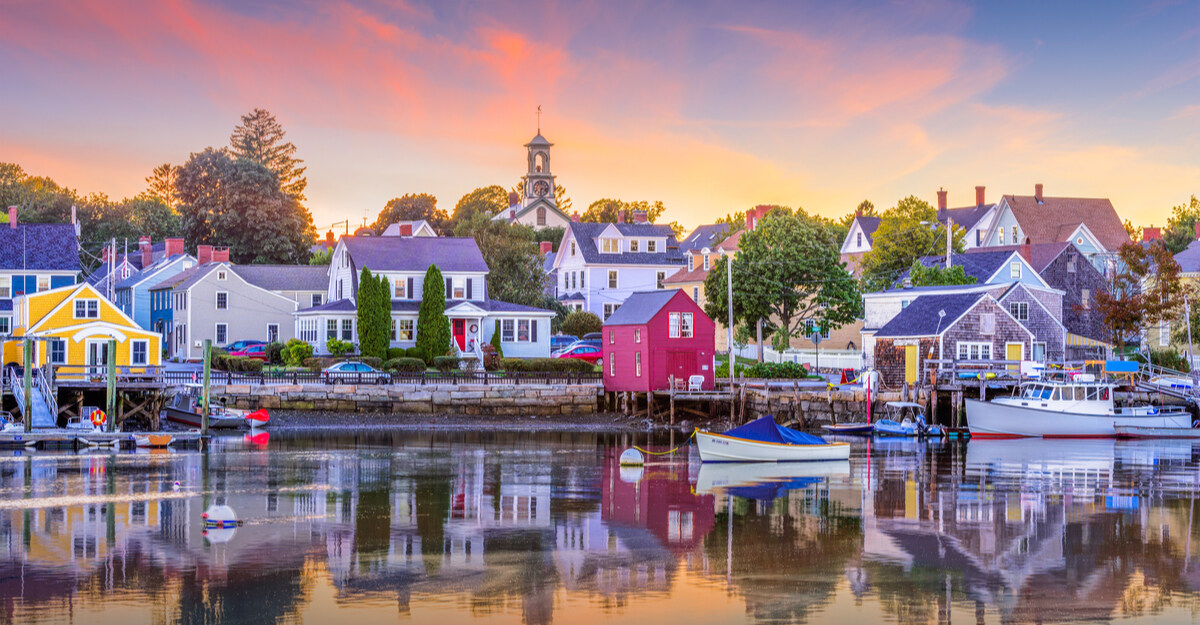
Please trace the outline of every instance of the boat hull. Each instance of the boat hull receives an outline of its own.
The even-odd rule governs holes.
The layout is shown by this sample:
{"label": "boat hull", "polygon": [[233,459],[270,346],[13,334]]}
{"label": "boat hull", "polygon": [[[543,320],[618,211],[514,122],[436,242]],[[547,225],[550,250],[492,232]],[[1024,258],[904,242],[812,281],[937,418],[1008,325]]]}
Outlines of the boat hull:
{"label": "boat hull", "polygon": [[[166,406],[162,412],[163,416],[170,421],[193,427],[201,427],[201,415],[188,411],[180,410]],[[235,429],[247,427],[246,419],[240,416],[226,415],[209,415],[209,429]]]}
{"label": "boat hull", "polygon": [[850,424],[839,424],[823,425],[822,428],[826,431],[836,434],[859,434],[868,435],[872,433],[875,425],[867,423],[852,423]]}
{"label": "boat hull", "polygon": [[966,399],[966,415],[968,427],[973,438],[1000,438],[1031,437],[1056,438],[1113,438],[1117,436],[1116,426],[1135,426],[1155,428],[1181,428],[1190,427],[1190,415],[1185,412],[1170,412],[1158,414],[1119,415],[1109,414],[1082,414]]}
{"label": "boat hull", "polygon": [[1137,426],[1116,425],[1115,429],[1118,438],[1140,439],[1159,438],[1194,439],[1200,439],[1200,429],[1188,427],[1184,428],[1165,428]]}
{"label": "boat hull", "polygon": [[848,460],[850,453],[850,443],[837,442],[820,445],[806,445],[786,444],[755,441],[706,432],[698,431],[696,437],[701,460],[705,462],[787,462],[829,460]]}

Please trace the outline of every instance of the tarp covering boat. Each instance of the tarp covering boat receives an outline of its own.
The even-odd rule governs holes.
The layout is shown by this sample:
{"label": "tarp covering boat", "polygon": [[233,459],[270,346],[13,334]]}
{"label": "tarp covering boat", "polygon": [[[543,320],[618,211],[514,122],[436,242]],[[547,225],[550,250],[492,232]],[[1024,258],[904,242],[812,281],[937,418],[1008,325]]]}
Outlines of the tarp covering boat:
{"label": "tarp covering boat", "polygon": [[788,428],[782,427],[776,424],[773,416],[768,415],[739,427],[723,432],[725,436],[734,437],[748,440],[782,444],[805,445],[828,445],[827,441],[818,436],[801,432]]}

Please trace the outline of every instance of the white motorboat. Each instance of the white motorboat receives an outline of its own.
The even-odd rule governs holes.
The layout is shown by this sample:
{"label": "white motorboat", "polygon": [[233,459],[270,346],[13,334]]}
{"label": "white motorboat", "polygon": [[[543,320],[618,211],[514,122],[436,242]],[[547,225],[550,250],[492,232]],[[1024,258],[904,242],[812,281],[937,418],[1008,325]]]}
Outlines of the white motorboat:
{"label": "white motorboat", "polygon": [[972,438],[1020,437],[1109,438],[1117,436],[1116,426],[1135,426],[1145,428],[1188,428],[1191,424],[1191,415],[1180,407],[1138,406],[1116,407],[1113,400],[1114,384],[1093,381],[1090,376],[1078,376],[1061,381],[1040,381],[1023,384],[1011,397],[999,397],[989,402],[970,399],[965,400],[968,425]]}
{"label": "white motorboat", "polygon": [[701,460],[705,462],[782,462],[828,460],[848,460],[850,453],[850,444],[842,442],[829,443],[820,437],[778,426],[774,421],[774,417],[769,415],[721,434],[697,430],[696,437]]}

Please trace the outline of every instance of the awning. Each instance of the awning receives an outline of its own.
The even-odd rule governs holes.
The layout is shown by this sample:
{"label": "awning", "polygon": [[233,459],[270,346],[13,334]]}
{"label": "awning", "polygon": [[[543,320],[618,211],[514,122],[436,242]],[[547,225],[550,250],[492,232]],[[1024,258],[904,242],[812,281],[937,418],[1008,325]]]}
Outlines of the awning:
{"label": "awning", "polygon": [[1071,333],[1067,333],[1065,342],[1067,347],[1098,347],[1111,349],[1112,345],[1106,342]]}

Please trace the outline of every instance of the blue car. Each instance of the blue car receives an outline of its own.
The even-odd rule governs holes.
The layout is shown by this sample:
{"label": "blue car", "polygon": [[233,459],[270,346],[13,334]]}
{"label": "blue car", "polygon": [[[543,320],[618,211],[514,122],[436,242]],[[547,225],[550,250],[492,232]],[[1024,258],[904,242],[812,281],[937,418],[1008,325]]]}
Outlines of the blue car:
{"label": "blue car", "polygon": [[575,337],[570,335],[556,335],[551,337],[550,338],[550,346],[551,352],[556,352],[565,349],[579,340]]}

